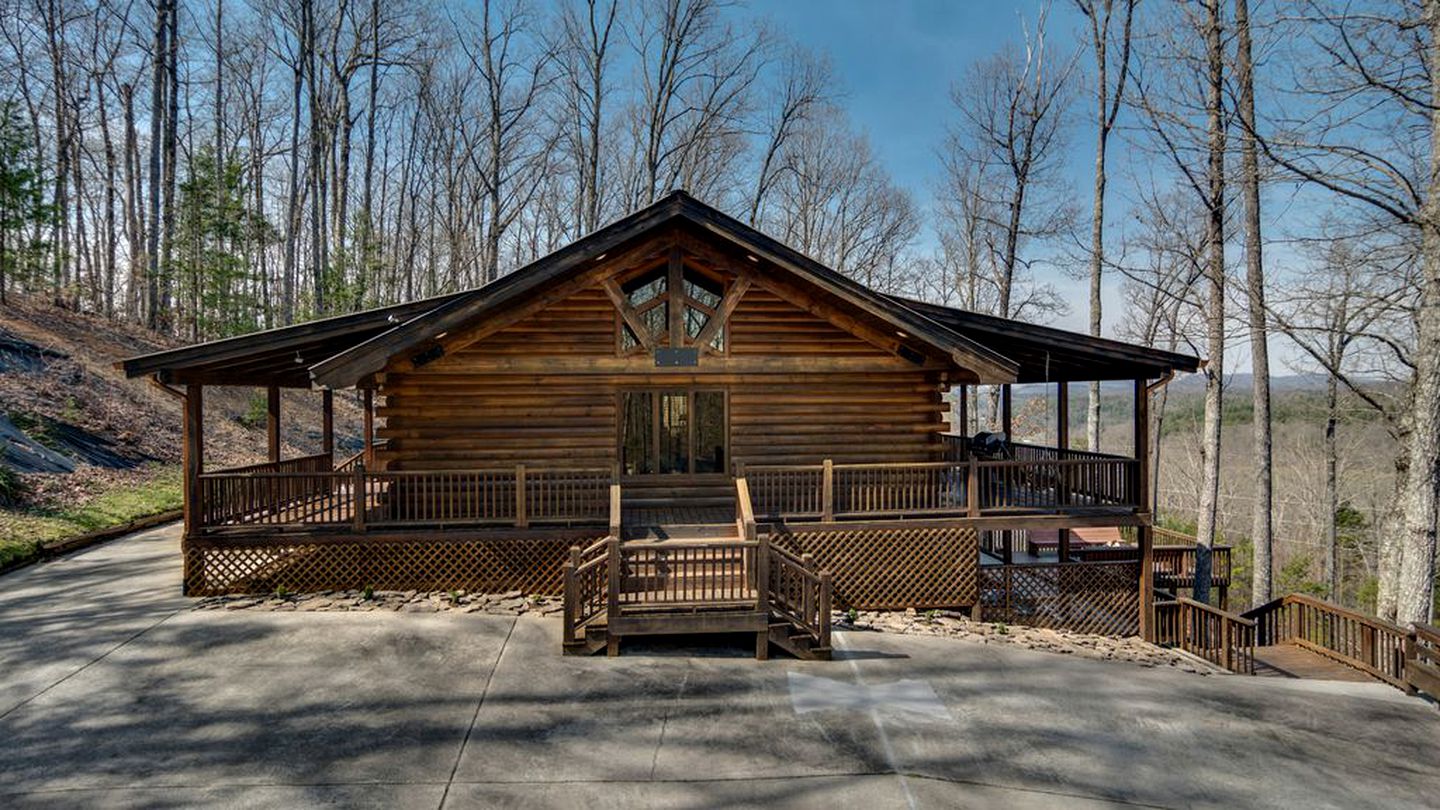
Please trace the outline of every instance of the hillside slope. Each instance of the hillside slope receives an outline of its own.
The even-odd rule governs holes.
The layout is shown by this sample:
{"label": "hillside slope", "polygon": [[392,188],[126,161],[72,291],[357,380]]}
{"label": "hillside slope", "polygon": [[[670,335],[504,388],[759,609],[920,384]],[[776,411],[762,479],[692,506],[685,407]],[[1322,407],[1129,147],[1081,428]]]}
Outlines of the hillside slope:
{"label": "hillside slope", "polygon": [[[34,552],[34,545],[177,507],[180,502],[181,409],[179,400],[145,380],[126,380],[113,365],[120,359],[181,344],[150,331],[60,309],[38,301],[12,298],[12,304],[0,309],[0,563]],[[255,388],[206,388],[206,468],[214,469],[261,461],[265,455],[264,392]],[[282,401],[283,451],[286,456],[319,450],[319,394],[287,390]],[[337,444],[341,451],[359,444],[360,414],[352,396],[336,396]]]}

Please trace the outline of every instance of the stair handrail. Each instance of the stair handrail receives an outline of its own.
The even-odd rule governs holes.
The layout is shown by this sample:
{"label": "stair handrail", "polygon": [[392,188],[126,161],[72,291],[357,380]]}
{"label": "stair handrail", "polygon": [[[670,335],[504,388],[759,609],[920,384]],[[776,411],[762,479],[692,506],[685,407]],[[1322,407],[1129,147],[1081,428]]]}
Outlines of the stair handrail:
{"label": "stair handrail", "polygon": [[768,547],[769,564],[765,587],[768,607],[781,617],[810,634],[816,641],[818,647],[829,649],[831,634],[831,601],[832,597],[831,576],[828,571],[819,569],[813,558],[807,554],[798,555],[771,543]]}
{"label": "stair handrail", "polygon": [[562,642],[566,644],[581,642],[587,625],[596,618],[606,613],[609,600],[609,574],[611,537],[607,536],[584,548],[572,546],[563,568]]}
{"label": "stair handrail", "polygon": [[758,530],[747,480],[744,475],[738,475],[736,479],[736,517],[737,529],[742,539],[749,541],[756,541]]}
{"label": "stair handrail", "polygon": [[1257,645],[1266,646],[1288,642],[1362,671],[1400,688],[1405,688],[1405,647],[1414,632],[1395,624],[1325,600],[1293,592],[1246,611],[1241,616],[1257,621]]}

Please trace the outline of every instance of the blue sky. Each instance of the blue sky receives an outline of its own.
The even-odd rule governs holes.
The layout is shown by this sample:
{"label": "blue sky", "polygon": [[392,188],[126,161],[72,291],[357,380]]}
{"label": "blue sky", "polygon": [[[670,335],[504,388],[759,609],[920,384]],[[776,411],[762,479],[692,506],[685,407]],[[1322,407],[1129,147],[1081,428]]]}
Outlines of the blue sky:
{"label": "blue sky", "polygon": [[[963,0],[917,0],[913,2],[866,2],[862,0],[790,0],[755,3],[753,11],[772,20],[786,35],[817,52],[831,56],[835,71],[847,91],[843,103],[856,126],[866,132],[896,180],[923,197],[937,165],[936,149],[944,135],[946,121],[953,117],[948,90],[972,63],[993,53],[1003,41],[1021,39],[1023,18],[1033,25],[1040,3],[970,2]],[[1069,5],[1052,8],[1051,31],[1062,46],[1074,28],[1074,15]]]}
{"label": "blue sky", "polygon": [[[854,127],[868,135],[875,150],[897,183],[909,189],[927,215],[938,161],[937,149],[944,137],[947,123],[956,117],[949,93],[971,64],[994,53],[1005,41],[1021,41],[1026,25],[1033,29],[1041,2],[993,2],[922,0],[911,2],[866,2],[862,0],[791,0],[787,2],[756,2],[750,9],[769,20],[785,35],[819,54],[828,54],[845,93],[842,102]],[[1093,163],[1093,137],[1082,116],[1074,129],[1065,165],[1080,198],[1088,201]],[[1052,45],[1064,53],[1079,42],[1081,19],[1071,4],[1055,2],[1050,13],[1048,33]],[[1068,301],[1080,302],[1055,325],[1083,330],[1087,289],[1084,283],[1053,271],[1042,277],[1059,288]],[[1119,310],[1119,278],[1106,289],[1107,309]],[[1124,206],[1116,192],[1109,197],[1116,213]],[[1112,141],[1112,156],[1118,158],[1125,144]],[[927,226],[921,245],[934,242]]]}

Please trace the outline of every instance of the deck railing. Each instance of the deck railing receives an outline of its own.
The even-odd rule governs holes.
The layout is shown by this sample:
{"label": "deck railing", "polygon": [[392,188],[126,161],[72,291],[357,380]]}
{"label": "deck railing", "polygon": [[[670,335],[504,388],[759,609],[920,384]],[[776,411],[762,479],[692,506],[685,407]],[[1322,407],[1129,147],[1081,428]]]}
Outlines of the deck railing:
{"label": "deck railing", "polygon": [[[1194,545],[1157,545],[1152,548],[1153,569],[1157,587],[1168,588],[1192,588],[1194,584],[1197,552]],[[1072,548],[1071,553],[1074,558],[1084,561],[1127,560],[1138,559],[1139,549],[1132,545],[1120,546],[1088,546]],[[1215,586],[1229,586],[1232,578],[1232,563],[1231,548],[1227,546],[1217,546],[1211,549],[1211,584]]]}
{"label": "deck railing", "polygon": [[811,638],[810,650],[829,649],[831,630],[831,577],[809,558],[799,557],[771,545],[768,537],[714,540],[643,541],[624,542],[612,535],[586,548],[572,547],[564,567],[562,639],[566,645],[583,644],[588,626],[635,610],[686,611],[728,608],[769,612]]}
{"label": "deck railing", "polygon": [[1158,593],[1154,605],[1154,625],[1155,643],[1175,647],[1203,658],[1230,671],[1245,674],[1254,674],[1254,648],[1256,644],[1256,622],[1252,620],[1185,597],[1173,597]]}
{"label": "deck railing", "polygon": [[775,518],[813,518],[827,520],[923,515],[979,515],[1136,509],[1136,462],[1132,459],[1094,454],[1071,458],[1072,450],[1063,458],[1034,458],[1027,460],[979,460],[873,464],[842,464],[746,466],[743,474],[749,479],[757,514]]}
{"label": "deck railing", "polygon": [[829,573],[818,569],[810,555],[795,556],[781,548],[770,546],[768,600],[770,609],[791,623],[812,635],[820,646],[829,649],[831,632],[831,585]]}
{"label": "deck railing", "polygon": [[617,543],[618,551],[612,560],[618,560],[620,581],[619,591],[611,596],[621,606],[639,604],[650,606],[712,606],[724,604],[755,603],[758,608],[763,597],[757,586],[757,570],[761,574],[768,557],[761,549],[766,540],[755,541],[735,540],[700,541],[694,540]]}
{"label": "deck railing", "polygon": [[1323,600],[1299,594],[1290,594],[1240,614],[1257,622],[1256,644],[1263,646],[1291,643],[1366,672],[1395,686],[1406,688],[1406,647],[1410,632],[1396,625]]}
{"label": "deck railing", "polygon": [[[376,527],[498,525],[606,523],[612,513],[612,471],[596,469],[526,469],[523,464],[511,469],[368,471],[357,461],[343,471],[277,471],[264,465],[201,475],[199,528],[246,526],[318,526],[348,524],[357,530]],[[293,466],[317,465],[321,456],[282,462]]]}
{"label": "deck railing", "polygon": [[1406,692],[1423,692],[1435,699],[1440,699],[1440,629],[1427,624],[1417,624],[1408,639],[1405,656],[1405,670]]}

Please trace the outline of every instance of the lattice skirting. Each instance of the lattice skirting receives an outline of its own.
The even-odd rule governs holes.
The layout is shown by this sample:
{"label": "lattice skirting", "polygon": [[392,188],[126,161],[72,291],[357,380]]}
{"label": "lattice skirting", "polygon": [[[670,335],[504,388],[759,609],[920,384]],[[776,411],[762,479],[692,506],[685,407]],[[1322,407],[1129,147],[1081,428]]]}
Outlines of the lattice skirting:
{"label": "lattice skirting", "polygon": [[184,544],[185,592],[193,597],[231,593],[270,593],[281,587],[293,592],[372,588],[378,590],[457,590],[557,595],[563,591],[562,566],[572,545],[588,545],[593,539],[523,537],[452,540],[428,539],[385,541],[328,541],[262,542],[190,540]]}
{"label": "lattice skirting", "polygon": [[1104,562],[998,566],[982,566],[979,571],[983,618],[988,621],[1115,636],[1134,636],[1139,630],[1138,562]]}
{"label": "lattice skirting", "polygon": [[967,607],[977,602],[978,532],[969,528],[919,526],[806,531],[781,530],[772,536],[772,541],[788,550],[813,556],[819,568],[832,572],[834,603],[840,610],[848,608],[882,610],[912,608],[921,609]]}

